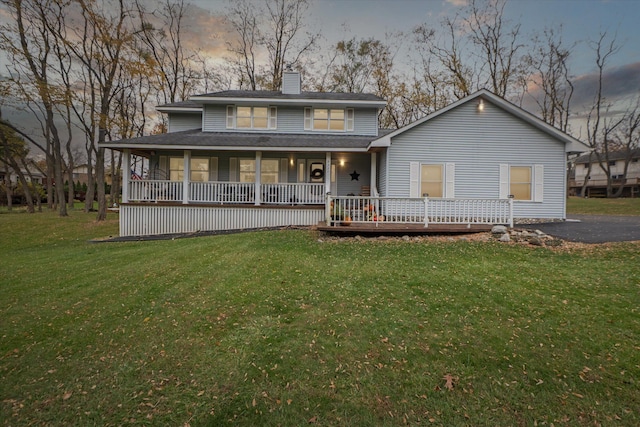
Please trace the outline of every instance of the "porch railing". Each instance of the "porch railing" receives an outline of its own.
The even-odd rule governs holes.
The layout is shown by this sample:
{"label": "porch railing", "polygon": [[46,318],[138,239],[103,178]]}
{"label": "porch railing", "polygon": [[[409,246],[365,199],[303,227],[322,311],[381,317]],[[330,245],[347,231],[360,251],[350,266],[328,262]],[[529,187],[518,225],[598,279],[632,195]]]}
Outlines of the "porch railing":
{"label": "porch railing", "polygon": [[263,203],[272,204],[285,204],[294,205],[301,204],[305,205],[320,204],[325,204],[324,183],[286,183],[284,184],[262,184],[261,187]]}
{"label": "porch railing", "polygon": [[430,223],[447,224],[507,224],[513,227],[513,199],[451,199],[417,198],[329,196],[327,200],[326,211],[326,223],[336,226],[347,223],[368,223],[377,225],[381,223],[422,224],[427,228]]}
{"label": "porch railing", "polygon": [[151,202],[166,201],[177,202],[183,200],[183,183],[179,181],[159,180],[133,180],[129,182],[129,194],[128,200],[133,201],[144,201]]}
{"label": "porch railing", "polygon": [[[187,203],[254,204],[256,200],[255,183],[227,182],[189,182]],[[277,184],[261,184],[260,189],[261,202],[265,204],[290,205],[321,205],[325,204],[324,183],[279,183]],[[177,202],[183,202],[183,181],[155,180],[131,180],[129,184],[129,191],[128,200],[134,202],[158,202],[162,201]]]}
{"label": "porch railing", "polygon": [[189,182],[190,193],[189,202],[229,203],[232,204],[255,203],[255,185],[252,183],[228,182]]}

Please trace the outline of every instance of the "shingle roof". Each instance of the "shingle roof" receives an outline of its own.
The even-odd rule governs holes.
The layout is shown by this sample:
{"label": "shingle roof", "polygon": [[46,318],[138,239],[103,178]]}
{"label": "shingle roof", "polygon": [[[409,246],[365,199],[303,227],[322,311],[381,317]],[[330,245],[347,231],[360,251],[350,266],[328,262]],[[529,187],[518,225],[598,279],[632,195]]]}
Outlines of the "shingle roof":
{"label": "shingle roof", "polygon": [[373,136],[310,134],[255,133],[225,132],[202,132],[201,129],[192,130],[127,139],[100,144],[107,148],[121,149],[125,148],[150,149],[187,149],[187,147],[197,149],[201,147],[205,149],[231,149],[235,148],[254,149],[284,148],[289,149],[317,149],[321,151],[329,149],[366,150],[370,142],[389,132],[381,129],[379,136]]}
{"label": "shingle roof", "polygon": [[297,99],[320,100],[358,101],[386,102],[385,100],[373,94],[367,93],[348,93],[326,92],[302,92],[299,94],[284,94],[280,91],[259,91],[237,90],[229,90],[193,96],[191,99],[196,100],[199,98],[238,98],[261,99],[275,99],[290,100]]}

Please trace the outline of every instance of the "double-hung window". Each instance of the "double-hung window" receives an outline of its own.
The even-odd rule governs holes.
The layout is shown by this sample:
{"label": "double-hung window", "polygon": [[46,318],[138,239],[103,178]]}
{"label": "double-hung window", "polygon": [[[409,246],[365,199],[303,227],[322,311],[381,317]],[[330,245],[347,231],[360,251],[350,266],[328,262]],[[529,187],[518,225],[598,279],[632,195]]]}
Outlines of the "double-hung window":
{"label": "double-hung window", "polygon": [[532,165],[516,165],[500,164],[500,198],[504,198],[511,197],[515,200],[524,201],[542,202],[544,194],[544,165],[540,164]]}
{"label": "double-hung window", "polygon": [[[261,159],[261,183],[265,184],[272,183],[278,183],[280,174],[280,159]],[[256,172],[256,166],[255,159],[247,159],[242,158],[238,159],[239,167],[239,181],[243,183],[250,183],[255,182]]]}
{"label": "double-hung window", "polygon": [[[190,160],[190,181],[201,182],[207,182],[212,178],[217,180],[217,158],[201,157],[192,157]],[[169,179],[172,181],[182,181],[184,177],[184,157],[169,157]]]}
{"label": "double-hung window", "polygon": [[344,109],[312,108],[310,107],[306,107],[304,113],[304,130],[341,132],[354,130],[354,109]]}
{"label": "double-hung window", "polygon": [[455,163],[449,163],[435,164],[429,163],[409,162],[409,195],[413,198],[423,197],[438,198],[446,198],[450,199],[455,197]]}
{"label": "double-hung window", "polygon": [[263,107],[241,106],[227,106],[226,125],[226,129],[277,129],[277,107]]}

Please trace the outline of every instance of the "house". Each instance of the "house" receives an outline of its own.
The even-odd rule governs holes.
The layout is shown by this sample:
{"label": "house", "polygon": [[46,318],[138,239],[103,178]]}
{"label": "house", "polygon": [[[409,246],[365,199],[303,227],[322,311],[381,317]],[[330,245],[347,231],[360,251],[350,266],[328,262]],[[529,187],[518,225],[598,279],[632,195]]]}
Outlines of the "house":
{"label": "house", "polygon": [[[599,163],[595,153],[588,153],[578,157],[574,160],[575,168],[574,175],[570,181],[570,190],[572,194],[577,195],[583,195],[587,197],[605,197],[607,194],[607,186],[608,180],[607,172],[603,170]],[[612,184],[616,188],[623,185],[622,194],[623,197],[637,197],[640,193],[640,148],[630,150],[620,150],[609,153],[608,158],[608,166]],[[626,175],[624,174],[625,162],[626,158],[630,158]],[[583,186],[586,191],[582,194]]]}
{"label": "house", "polygon": [[567,153],[585,151],[585,145],[484,89],[399,130],[378,129],[378,114],[387,102],[372,94],[302,92],[299,72],[284,72],[282,91],[225,91],[195,96],[187,101],[161,105],[158,110],[168,115],[169,133],[104,143],[103,147],[123,151],[123,170],[128,170],[132,153],[149,159],[149,173],[143,180],[124,177],[119,232],[124,236],[317,224],[323,220],[329,225],[353,222],[375,226],[394,223],[427,226],[434,223],[512,223],[514,218],[565,218],[566,170]]}

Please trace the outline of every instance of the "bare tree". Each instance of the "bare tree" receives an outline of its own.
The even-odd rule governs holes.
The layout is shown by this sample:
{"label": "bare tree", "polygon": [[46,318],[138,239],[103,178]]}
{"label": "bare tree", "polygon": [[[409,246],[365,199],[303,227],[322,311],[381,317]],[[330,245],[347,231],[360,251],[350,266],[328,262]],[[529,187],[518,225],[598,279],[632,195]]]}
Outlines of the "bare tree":
{"label": "bare tree", "polygon": [[535,72],[535,76],[531,81],[538,90],[529,92],[538,106],[541,118],[547,123],[565,132],[569,131],[570,106],[574,88],[569,71],[568,62],[573,46],[564,47],[561,37],[555,29],[546,29],[541,36],[536,37],[534,41],[536,46],[527,57],[530,66]]}
{"label": "bare tree", "polygon": [[[60,92],[55,80],[55,71],[52,67],[53,56],[52,47],[55,37],[51,32],[47,24],[52,17],[52,11],[55,5],[53,0],[1,0],[13,18],[13,22],[3,24],[0,29],[0,44],[3,50],[9,54],[13,63],[13,68],[9,70],[10,78],[19,90],[24,101],[33,107],[41,119],[43,135],[47,145],[45,152],[50,168],[47,176],[53,175],[56,184],[55,189],[59,215],[68,216],[64,190],[62,145],[61,136],[55,121],[56,115],[56,107],[59,101]],[[51,198],[48,199],[51,207]]]}
{"label": "bare tree", "polygon": [[606,99],[604,95],[603,78],[608,62],[620,49],[615,36],[608,40],[607,32],[601,32],[597,40],[589,42],[596,56],[595,61],[598,73],[597,86],[593,104],[587,118],[587,140],[592,152],[587,173],[580,193],[585,194],[586,189],[594,158],[600,169],[607,175],[607,197],[613,196],[610,157],[612,146],[613,136],[617,129],[624,121],[623,117],[610,114],[611,105]]}
{"label": "bare tree", "polygon": [[[247,0],[233,1],[226,16],[237,38],[228,42],[227,48],[232,57],[227,59],[238,76],[239,88],[275,90],[281,90],[282,74],[286,63],[299,64],[305,56],[315,49],[320,37],[318,33],[304,33],[306,13],[309,7],[309,0],[265,0],[262,6],[251,3]],[[266,57],[267,61],[258,62],[261,57]]]}

